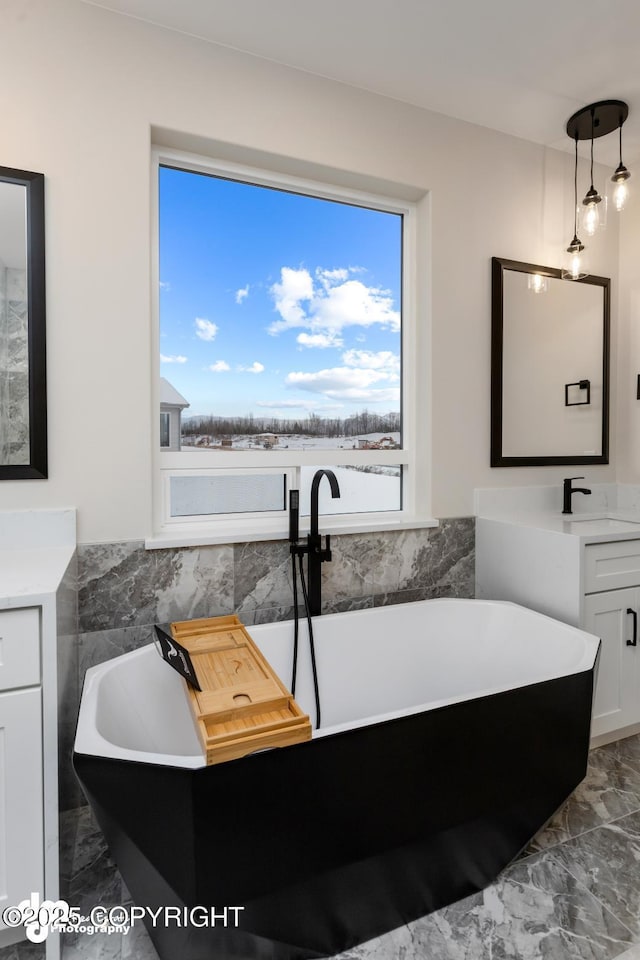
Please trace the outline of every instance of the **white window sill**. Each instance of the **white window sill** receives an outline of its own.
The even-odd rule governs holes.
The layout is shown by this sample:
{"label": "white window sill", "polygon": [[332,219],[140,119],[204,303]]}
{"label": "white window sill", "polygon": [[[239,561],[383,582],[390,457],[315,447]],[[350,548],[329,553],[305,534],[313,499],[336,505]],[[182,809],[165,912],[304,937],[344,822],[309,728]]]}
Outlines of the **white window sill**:
{"label": "white window sill", "polygon": [[[205,530],[202,524],[198,524],[198,530],[183,527],[164,530],[146,539],[145,546],[147,550],[250,542],[259,541],[284,540],[288,539],[288,527],[284,527],[280,520],[267,527],[264,523],[257,527],[253,525],[243,526],[237,522],[227,521],[220,521],[212,528]],[[363,516],[359,519],[334,517],[320,518],[320,532],[323,536],[328,533],[332,535],[366,533],[431,528],[439,526],[439,520],[432,518],[377,518],[373,515]],[[303,519],[300,529],[301,541],[309,532]]]}

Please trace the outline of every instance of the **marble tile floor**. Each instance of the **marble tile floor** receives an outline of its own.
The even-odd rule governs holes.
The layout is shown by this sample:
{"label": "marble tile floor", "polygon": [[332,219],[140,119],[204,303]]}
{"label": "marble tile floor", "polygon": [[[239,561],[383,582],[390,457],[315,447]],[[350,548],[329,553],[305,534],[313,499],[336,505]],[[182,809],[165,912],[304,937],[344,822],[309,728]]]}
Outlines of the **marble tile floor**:
{"label": "marble tile floor", "polygon": [[[587,777],[555,817],[513,864],[486,890],[341,954],[338,960],[615,960],[640,960],[640,735],[596,749],[591,753]],[[63,897],[83,911],[97,903],[118,905],[130,902],[128,892],[109,856],[99,829],[87,807],[63,815]],[[156,960],[157,955],[143,926],[137,925],[126,935],[68,935],[63,946],[63,960]],[[0,960],[43,960],[43,947],[26,944],[0,950]]]}

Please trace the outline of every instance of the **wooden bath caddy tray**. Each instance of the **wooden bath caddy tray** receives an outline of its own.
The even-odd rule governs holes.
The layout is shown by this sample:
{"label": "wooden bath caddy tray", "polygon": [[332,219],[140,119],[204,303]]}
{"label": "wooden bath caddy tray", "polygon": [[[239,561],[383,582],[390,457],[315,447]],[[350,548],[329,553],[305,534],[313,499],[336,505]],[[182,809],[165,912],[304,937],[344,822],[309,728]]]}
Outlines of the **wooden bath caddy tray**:
{"label": "wooden bath caddy tray", "polygon": [[200,738],[205,751],[207,765],[241,757],[260,749],[287,745],[311,739],[311,725],[309,719],[277,676],[236,615],[171,623],[173,638],[188,650],[202,690],[198,691],[187,683],[190,704]]}

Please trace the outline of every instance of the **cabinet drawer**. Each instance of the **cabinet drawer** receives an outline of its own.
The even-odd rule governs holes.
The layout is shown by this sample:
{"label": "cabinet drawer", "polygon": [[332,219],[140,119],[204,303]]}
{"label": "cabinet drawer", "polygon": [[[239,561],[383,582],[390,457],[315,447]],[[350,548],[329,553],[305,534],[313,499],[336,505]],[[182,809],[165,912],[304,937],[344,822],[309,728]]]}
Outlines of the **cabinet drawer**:
{"label": "cabinet drawer", "polygon": [[7,690],[13,688],[38,684],[40,680],[40,607],[32,607],[21,609],[0,611],[0,690]]}
{"label": "cabinet drawer", "polygon": [[585,547],[585,592],[589,593],[640,585],[640,540],[622,540],[624,541],[588,544]]}

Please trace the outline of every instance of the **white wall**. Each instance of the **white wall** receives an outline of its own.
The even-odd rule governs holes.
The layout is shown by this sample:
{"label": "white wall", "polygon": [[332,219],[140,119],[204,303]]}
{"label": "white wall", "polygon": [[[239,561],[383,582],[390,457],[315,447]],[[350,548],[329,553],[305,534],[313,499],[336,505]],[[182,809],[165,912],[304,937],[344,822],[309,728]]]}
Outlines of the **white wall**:
{"label": "white wall", "polygon": [[640,479],[640,402],[637,398],[637,378],[640,373],[640,271],[638,267],[638,260],[640,229],[640,198],[638,194],[638,179],[630,180],[630,196],[628,206],[622,213],[620,241],[620,347],[618,363],[619,419],[620,451],[618,467],[618,480],[624,483],[638,483]]}
{"label": "white wall", "polygon": [[[141,538],[151,532],[151,424],[157,419],[149,398],[152,367],[150,321],[150,139],[153,126],[411,186],[415,192],[432,191],[431,263],[424,238],[424,267],[432,276],[433,426],[433,511],[436,516],[467,515],[473,512],[472,489],[479,485],[555,483],[567,472],[563,468],[490,470],[489,463],[490,264],[491,255],[558,266],[560,247],[570,239],[570,156],[189,38],[71,0],[5,0],[0,9],[0,96],[4,101],[1,164],[45,172],[46,180],[50,480],[0,483],[0,508],[77,505],[80,542]],[[592,258],[592,271],[614,278],[613,307],[616,312],[617,236],[610,228]],[[611,481],[616,473],[613,466],[588,469],[591,482]]]}

